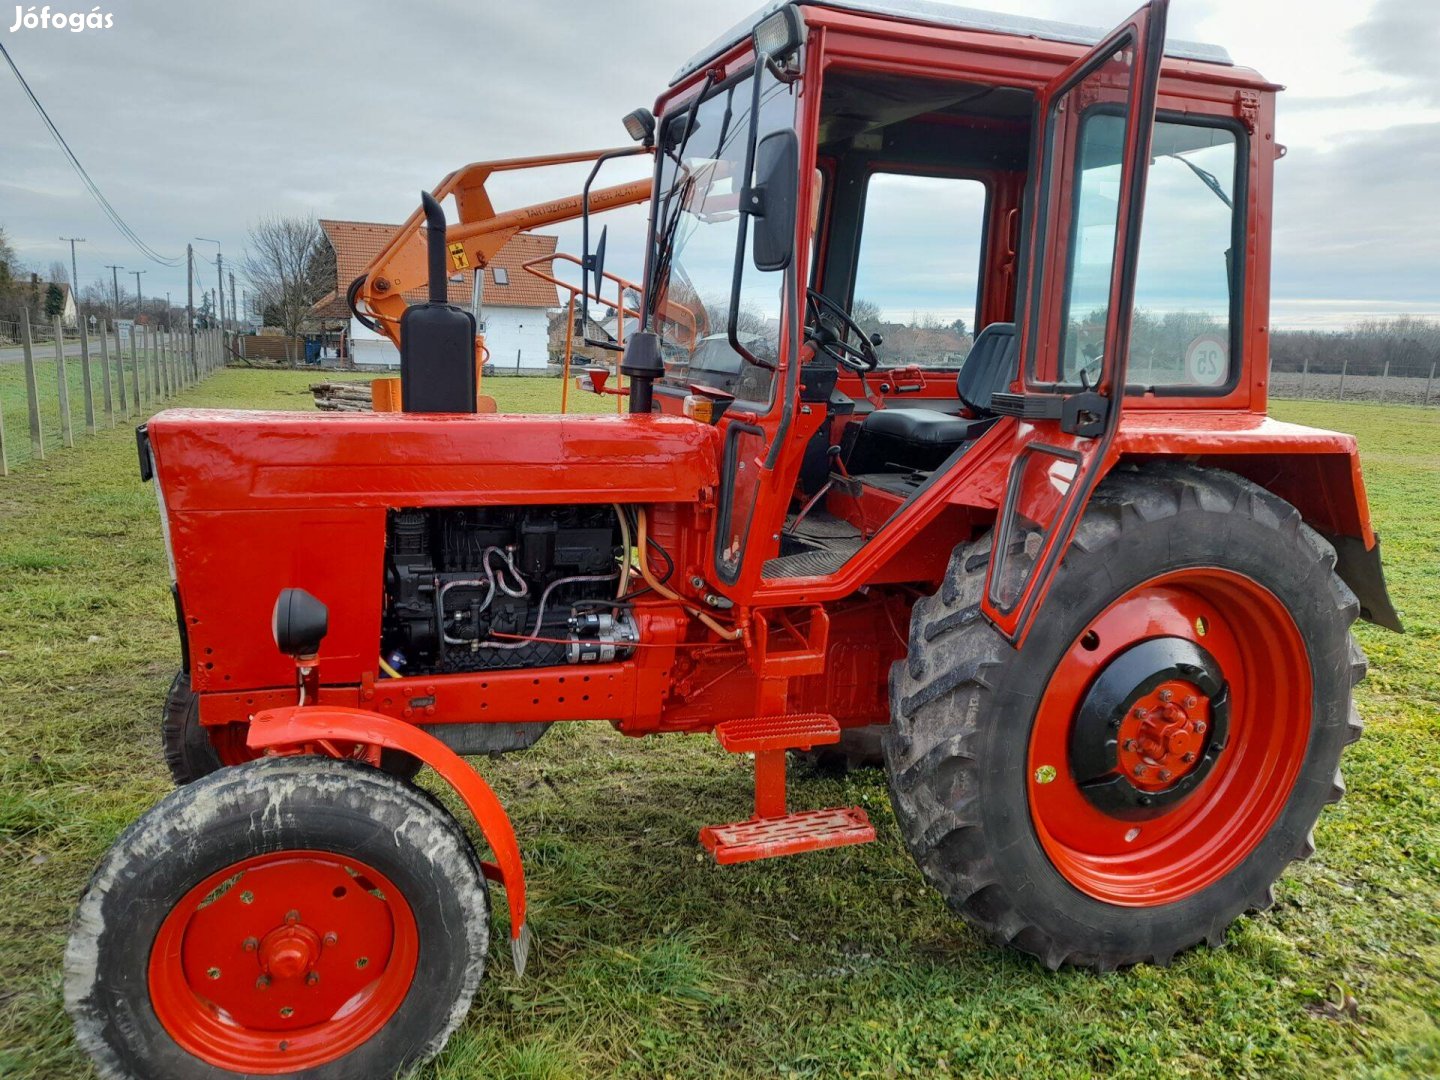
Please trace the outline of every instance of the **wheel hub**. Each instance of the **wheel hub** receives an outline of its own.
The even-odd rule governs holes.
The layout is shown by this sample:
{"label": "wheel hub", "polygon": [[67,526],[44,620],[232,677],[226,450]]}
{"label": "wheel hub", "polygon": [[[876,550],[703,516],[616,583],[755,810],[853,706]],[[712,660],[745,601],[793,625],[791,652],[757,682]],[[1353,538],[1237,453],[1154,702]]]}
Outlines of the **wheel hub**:
{"label": "wheel hub", "polygon": [[269,932],[262,941],[259,948],[260,965],[265,973],[277,979],[292,979],[309,974],[319,957],[322,947],[320,935],[306,926],[295,923],[278,927]]}
{"label": "wheel hub", "polygon": [[1207,774],[1224,749],[1228,730],[1228,689],[1215,659],[1197,643],[1177,637],[1147,639],[1118,654],[1103,668],[1079,705],[1070,741],[1071,767],[1081,791],[1094,806],[1113,816],[1136,820],[1155,816],[1187,796]]}

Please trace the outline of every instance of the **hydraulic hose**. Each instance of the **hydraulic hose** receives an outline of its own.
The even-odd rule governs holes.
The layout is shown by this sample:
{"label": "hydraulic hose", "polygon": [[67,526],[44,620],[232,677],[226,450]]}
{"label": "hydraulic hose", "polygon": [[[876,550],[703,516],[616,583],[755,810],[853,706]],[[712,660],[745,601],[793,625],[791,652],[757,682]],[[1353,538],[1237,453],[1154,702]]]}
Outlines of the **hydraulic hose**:
{"label": "hydraulic hose", "polygon": [[730,629],[725,627],[708,614],[686,601],[655,578],[648,565],[647,550],[647,514],[644,507],[637,507],[638,545],[640,552],[639,566],[644,580],[654,592],[681,605],[693,616],[722,638],[729,641],[738,640],[744,632],[738,628]]}

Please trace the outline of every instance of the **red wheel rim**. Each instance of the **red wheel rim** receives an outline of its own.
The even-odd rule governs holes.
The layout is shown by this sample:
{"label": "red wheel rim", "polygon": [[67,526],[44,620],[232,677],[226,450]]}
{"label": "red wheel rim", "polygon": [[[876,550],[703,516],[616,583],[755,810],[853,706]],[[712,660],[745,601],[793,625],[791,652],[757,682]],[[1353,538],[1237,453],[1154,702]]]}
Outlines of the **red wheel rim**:
{"label": "red wheel rim", "polygon": [[380,1031],[405,999],[417,966],[418,938],[414,916],[399,890],[383,874],[357,860],[319,851],[286,851],[246,858],[206,878],[187,893],[161,924],[148,962],[151,1003],[162,1026],[183,1049],[212,1065],[242,1073],[280,1073],[312,1068],[344,1056]]}
{"label": "red wheel rim", "polygon": [[[1144,907],[1174,902],[1207,888],[1239,865],[1266,836],[1288,800],[1306,752],[1311,720],[1311,674],[1303,639],[1283,603],[1256,582],[1231,571],[1210,568],[1179,571],[1154,578],[1120,597],[1093,620],[1063,655],[1040,701],[1030,743],[1028,787],[1032,822],[1047,857],[1068,882],[1090,896],[1119,906]],[[1144,639],[1175,636],[1198,644],[1218,662],[1229,688],[1229,738],[1210,769],[1184,799],[1143,820],[1127,820],[1102,811],[1087,798],[1069,767],[1069,742],[1077,711],[1095,677],[1119,654]],[[1165,707],[1183,706],[1198,695],[1182,683],[1165,683],[1140,703],[1152,711],[1166,689]],[[1158,755],[1166,744],[1152,728],[1141,748]],[[1153,760],[1132,750],[1118,754],[1124,768]],[[1191,706],[1192,720],[1208,718],[1203,697]],[[1191,747],[1183,739],[1173,744],[1177,762]]]}

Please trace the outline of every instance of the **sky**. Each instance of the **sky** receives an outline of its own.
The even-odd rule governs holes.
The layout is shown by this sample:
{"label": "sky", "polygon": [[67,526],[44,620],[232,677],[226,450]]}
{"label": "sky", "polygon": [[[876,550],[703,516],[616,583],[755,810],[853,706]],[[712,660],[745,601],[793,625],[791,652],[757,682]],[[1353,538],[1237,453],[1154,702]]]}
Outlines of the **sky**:
{"label": "sky", "polygon": [[[467,161],[626,144],[619,118],[637,105],[650,105],[682,61],[759,6],[760,0],[535,0],[505,4],[484,0],[336,0],[217,2],[210,0],[102,0],[100,11],[114,16],[106,30],[10,29],[31,5],[0,7],[0,39],[97,185],[145,242],[165,256],[180,257],[196,236],[216,238],[232,266],[244,250],[248,227],[266,215],[304,215],[399,223],[415,208],[419,191]],[[1272,322],[1279,328],[1338,328],[1355,319],[1403,313],[1440,314],[1440,9],[1430,0],[1172,0],[1170,36],[1223,44],[1237,61],[1288,87],[1280,98],[1277,137],[1290,151],[1276,167]],[[23,262],[40,271],[71,253],[59,236],[79,236],[80,284],[109,277],[105,263],[145,270],[143,290],[184,301],[185,272],[145,260],[100,213],[5,68],[0,67],[0,223]],[[1108,28],[1129,13],[1132,0],[976,0],[973,5]],[[578,191],[582,172],[566,168],[491,183],[499,207]],[[609,248],[614,269],[638,275],[641,214],[633,210],[614,223]],[[559,229],[562,249],[579,247],[575,230]],[[620,182],[636,174],[616,166],[600,182]],[[62,3],[54,11],[89,13],[94,6]],[[214,283],[214,262],[201,261],[201,281]],[[197,256],[213,260],[216,245],[196,242]]]}

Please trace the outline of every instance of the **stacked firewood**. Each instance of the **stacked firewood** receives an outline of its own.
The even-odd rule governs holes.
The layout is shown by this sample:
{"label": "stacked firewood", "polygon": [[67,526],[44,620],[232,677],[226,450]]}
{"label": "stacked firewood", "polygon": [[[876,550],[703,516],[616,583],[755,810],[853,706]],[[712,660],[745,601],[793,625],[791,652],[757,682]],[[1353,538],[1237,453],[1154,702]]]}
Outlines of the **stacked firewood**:
{"label": "stacked firewood", "polygon": [[372,400],[369,382],[322,382],[311,384],[310,388],[317,408],[323,411],[334,411],[353,412],[372,411]]}

